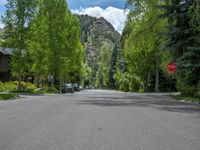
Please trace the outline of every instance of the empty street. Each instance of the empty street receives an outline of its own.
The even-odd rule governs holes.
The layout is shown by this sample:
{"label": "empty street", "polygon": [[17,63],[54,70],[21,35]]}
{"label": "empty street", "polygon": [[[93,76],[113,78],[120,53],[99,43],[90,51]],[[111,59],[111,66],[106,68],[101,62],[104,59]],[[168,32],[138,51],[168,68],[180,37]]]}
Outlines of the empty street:
{"label": "empty street", "polygon": [[200,108],[198,104],[185,103],[176,101],[167,96],[159,94],[144,94],[124,93],[111,91],[97,90],[87,90],[72,94],[65,94],[46,96],[25,96],[17,100],[5,101],[0,101],[0,150],[200,150]]}

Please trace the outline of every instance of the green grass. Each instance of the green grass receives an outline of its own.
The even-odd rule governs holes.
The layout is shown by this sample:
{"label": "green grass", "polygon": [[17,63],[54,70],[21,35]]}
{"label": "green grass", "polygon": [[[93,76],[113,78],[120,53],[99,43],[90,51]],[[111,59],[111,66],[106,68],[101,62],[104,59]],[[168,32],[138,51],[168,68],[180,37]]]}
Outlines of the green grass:
{"label": "green grass", "polygon": [[200,103],[200,98],[193,97],[189,96],[175,95],[171,95],[171,97],[177,100],[183,100],[196,103],[196,102]]}
{"label": "green grass", "polygon": [[6,100],[13,99],[17,97],[17,94],[9,93],[0,93],[0,102],[2,100]]}

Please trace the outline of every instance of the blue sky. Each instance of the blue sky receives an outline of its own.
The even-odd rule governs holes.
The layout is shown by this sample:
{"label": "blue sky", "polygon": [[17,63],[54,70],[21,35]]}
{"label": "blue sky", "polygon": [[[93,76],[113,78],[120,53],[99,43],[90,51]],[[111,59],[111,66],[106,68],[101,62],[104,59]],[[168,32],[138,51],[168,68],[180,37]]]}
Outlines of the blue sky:
{"label": "blue sky", "polygon": [[[104,9],[110,6],[117,8],[119,8],[123,9],[125,4],[125,0],[67,0],[69,8],[72,9],[86,8],[91,7],[98,6]],[[5,9],[4,5],[6,1],[7,0],[0,0],[0,12],[1,16],[5,11]]]}
{"label": "blue sky", "polygon": [[[103,17],[109,21],[119,33],[121,33],[124,27],[125,21],[126,21],[126,17],[128,13],[124,11],[125,5],[125,1],[127,0],[67,0],[68,4],[69,7],[72,12],[78,14],[86,14],[95,17]],[[4,6],[7,0],[0,0],[0,16],[4,14],[5,10],[5,6]],[[2,23],[0,21],[0,27],[3,27]]]}
{"label": "blue sky", "polygon": [[77,9],[81,7],[83,8],[90,7],[98,6],[104,9],[110,6],[117,8],[119,8],[123,9],[125,4],[125,0],[68,0],[68,4],[71,10],[72,9]]}

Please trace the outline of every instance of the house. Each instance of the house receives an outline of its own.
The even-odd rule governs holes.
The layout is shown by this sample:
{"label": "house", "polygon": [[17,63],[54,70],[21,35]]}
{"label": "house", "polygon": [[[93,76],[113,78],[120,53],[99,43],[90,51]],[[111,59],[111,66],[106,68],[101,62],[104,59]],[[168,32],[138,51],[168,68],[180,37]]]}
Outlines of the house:
{"label": "house", "polygon": [[9,64],[9,60],[12,53],[12,49],[8,48],[4,48],[0,47],[0,81],[10,81],[11,79]]}

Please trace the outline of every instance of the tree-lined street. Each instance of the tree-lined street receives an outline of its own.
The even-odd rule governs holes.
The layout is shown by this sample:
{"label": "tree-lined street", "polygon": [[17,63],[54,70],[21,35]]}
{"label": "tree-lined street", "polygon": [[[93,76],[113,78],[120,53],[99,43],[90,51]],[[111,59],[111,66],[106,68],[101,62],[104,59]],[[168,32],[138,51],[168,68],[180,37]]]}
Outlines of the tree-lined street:
{"label": "tree-lined street", "polygon": [[0,102],[0,150],[42,150],[46,149],[51,150],[138,150],[199,150],[200,146],[200,109],[199,105],[195,104],[180,102],[175,101],[168,97],[160,94],[139,94],[97,90],[92,90],[88,91],[83,91],[73,94],[69,94],[46,96],[26,96],[14,101],[4,101]]}

